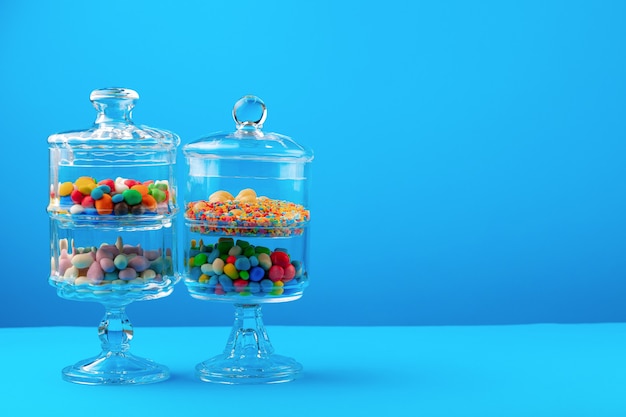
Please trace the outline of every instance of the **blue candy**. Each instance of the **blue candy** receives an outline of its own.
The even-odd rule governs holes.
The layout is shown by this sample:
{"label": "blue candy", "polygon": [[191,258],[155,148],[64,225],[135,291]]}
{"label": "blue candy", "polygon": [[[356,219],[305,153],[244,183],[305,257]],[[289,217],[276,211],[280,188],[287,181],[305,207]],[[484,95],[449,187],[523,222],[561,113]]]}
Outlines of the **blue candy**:
{"label": "blue candy", "polygon": [[192,267],[190,271],[190,278],[195,281],[197,281],[202,274],[200,267]]}
{"label": "blue candy", "polygon": [[103,188],[97,187],[92,190],[90,195],[94,200],[98,200],[102,198],[104,194]]}
{"label": "blue candy", "polygon": [[115,204],[119,203],[123,201],[124,201],[124,196],[120,193],[121,194],[116,194],[112,196],[112,202]]}
{"label": "blue candy", "polygon": [[212,262],[220,256],[219,250],[215,249],[213,249],[210,253],[207,260],[209,264],[210,263],[214,263]]}
{"label": "blue candy", "polygon": [[248,284],[248,288],[251,293],[255,294],[261,292],[261,285],[257,282],[249,282]]}
{"label": "blue candy", "polygon": [[258,282],[262,280],[265,274],[265,270],[258,266],[256,266],[249,270],[249,280],[254,282]]}
{"label": "blue candy", "polygon": [[262,291],[268,293],[272,291],[274,287],[274,283],[269,279],[264,279],[260,281],[260,286]]}
{"label": "blue candy", "polygon": [[237,270],[241,271],[244,270],[248,271],[251,267],[251,264],[248,258],[244,256],[238,256],[234,264]]}
{"label": "blue candy", "polygon": [[248,259],[250,263],[251,267],[254,267],[259,265],[259,262],[257,256],[253,255],[248,258]]}
{"label": "blue candy", "polygon": [[231,278],[224,274],[223,274],[219,276],[219,283],[221,284],[224,291],[229,292],[234,290],[234,287],[233,282]]}

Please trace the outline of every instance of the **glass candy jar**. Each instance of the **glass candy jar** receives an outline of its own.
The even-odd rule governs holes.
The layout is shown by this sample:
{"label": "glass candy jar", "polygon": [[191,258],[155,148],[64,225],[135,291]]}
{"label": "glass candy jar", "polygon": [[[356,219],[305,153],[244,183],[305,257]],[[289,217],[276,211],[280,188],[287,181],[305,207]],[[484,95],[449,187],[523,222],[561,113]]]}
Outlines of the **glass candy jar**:
{"label": "glass candy jar", "polygon": [[169,377],[167,368],[150,360],[138,357],[129,352],[129,343],[133,336],[133,328],[125,313],[125,307],[132,302],[169,296],[179,278],[176,268],[175,218],[177,213],[174,167],[179,137],[171,132],[133,124],[131,113],[139,94],[130,89],[108,88],[92,91],[90,98],[97,111],[96,121],[90,129],[54,134],[48,137],[50,164],[50,198],[48,208],[51,238],[51,273],[48,282],[56,288],[58,296],[71,300],[99,302],[105,307],[105,315],[98,329],[102,347],[101,354],[62,369],[63,379],[72,382],[86,384],[121,384],[157,382]]}
{"label": "glass candy jar", "polygon": [[310,219],[308,204],[309,170],[314,153],[286,136],[261,130],[267,114],[262,100],[254,96],[244,96],[232,108],[237,130],[231,133],[217,133],[192,142],[183,147],[188,169],[184,217],[185,225],[184,252],[186,285],[191,296],[203,300],[228,302],[235,305],[235,321],[224,352],[197,365],[196,372],[202,381],[229,383],[284,382],[294,379],[302,369],[301,365],[293,359],[275,354],[262,321],[261,308],[263,304],[293,301],[301,297],[308,284],[308,227]]}

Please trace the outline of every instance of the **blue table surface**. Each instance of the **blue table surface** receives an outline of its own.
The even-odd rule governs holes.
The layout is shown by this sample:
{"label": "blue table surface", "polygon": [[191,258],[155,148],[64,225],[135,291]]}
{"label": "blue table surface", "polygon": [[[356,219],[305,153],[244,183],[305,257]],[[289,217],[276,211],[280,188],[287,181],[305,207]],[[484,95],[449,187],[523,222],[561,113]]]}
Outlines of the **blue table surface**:
{"label": "blue table surface", "polygon": [[626,324],[535,324],[508,326],[376,327],[310,327],[266,326],[277,353],[295,357],[305,368],[301,377],[291,383],[247,386],[205,383],[195,379],[193,371],[195,364],[212,356],[222,350],[229,332],[227,327],[136,328],[130,352],[167,365],[173,375],[166,381],[154,384],[130,386],[82,386],[62,381],[60,372],[63,367],[100,352],[96,327],[0,328],[0,371],[3,377],[0,392],[0,416],[40,415],[85,416],[138,415],[145,416],[164,415],[193,416],[197,415],[296,416],[322,415],[445,416],[626,416]]}

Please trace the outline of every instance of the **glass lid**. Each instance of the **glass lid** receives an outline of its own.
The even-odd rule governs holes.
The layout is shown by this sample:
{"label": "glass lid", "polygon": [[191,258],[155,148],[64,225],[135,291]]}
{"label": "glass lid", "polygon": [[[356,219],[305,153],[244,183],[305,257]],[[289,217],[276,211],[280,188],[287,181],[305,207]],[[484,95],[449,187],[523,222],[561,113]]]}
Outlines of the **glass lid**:
{"label": "glass lid", "polygon": [[291,138],[281,134],[270,132],[264,132],[262,128],[267,116],[267,108],[265,104],[260,98],[253,95],[246,95],[237,101],[233,107],[232,114],[236,127],[235,132],[220,132],[214,133],[185,145],[183,149],[186,156],[191,157],[214,159],[253,159],[269,161],[282,161],[286,160],[302,162],[310,162],[313,158],[313,151],[297,143]]}

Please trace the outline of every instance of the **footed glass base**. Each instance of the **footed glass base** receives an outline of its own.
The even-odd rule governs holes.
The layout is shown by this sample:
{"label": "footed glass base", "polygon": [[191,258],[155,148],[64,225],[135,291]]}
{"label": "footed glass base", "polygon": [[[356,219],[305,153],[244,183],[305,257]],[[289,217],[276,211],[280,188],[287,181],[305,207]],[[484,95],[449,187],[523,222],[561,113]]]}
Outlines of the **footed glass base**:
{"label": "footed glass base", "polygon": [[262,321],[261,306],[252,304],[235,304],[235,321],[230,336],[223,354],[219,355],[200,363],[196,367],[196,376],[203,381],[228,384],[249,384],[289,382],[298,377],[302,370],[302,365],[291,358],[275,354],[272,346]]}
{"label": "footed glass base", "polygon": [[302,370],[302,365],[291,358],[279,355],[273,355],[264,358],[260,358],[256,356],[250,357],[227,357],[223,355],[219,355],[201,363],[196,366],[196,374],[202,381],[229,384],[240,384],[273,383],[288,382],[293,380],[299,375]]}
{"label": "footed glass base", "polygon": [[166,380],[169,376],[169,371],[167,367],[157,364],[150,360],[138,357],[126,352],[107,352],[95,357],[81,361],[74,365],[66,367],[62,371],[63,379],[70,382],[89,385],[112,384],[144,384],[158,382]]}

